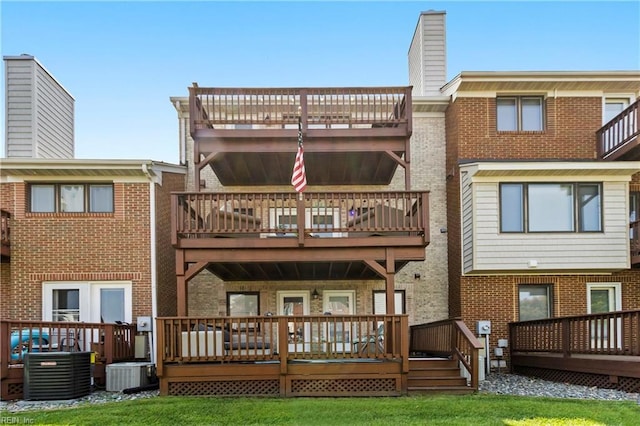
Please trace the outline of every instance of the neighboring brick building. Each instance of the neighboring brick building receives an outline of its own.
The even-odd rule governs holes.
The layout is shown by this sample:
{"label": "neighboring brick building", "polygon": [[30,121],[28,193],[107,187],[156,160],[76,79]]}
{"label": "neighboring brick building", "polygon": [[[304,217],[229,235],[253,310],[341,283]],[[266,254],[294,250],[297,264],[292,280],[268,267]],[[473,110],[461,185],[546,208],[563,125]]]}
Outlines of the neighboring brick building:
{"label": "neighboring brick building", "polygon": [[0,318],[28,320],[57,320],[64,317],[86,322],[135,322],[137,316],[175,315],[175,255],[170,243],[170,216],[168,206],[171,192],[184,188],[184,168],[163,163],[132,160],[82,160],[2,159],[0,173],[2,210],[10,213],[11,249],[9,261],[2,263],[2,278]]}
{"label": "neighboring brick building", "polygon": [[495,347],[498,339],[508,339],[508,322],[528,319],[587,314],[601,301],[605,310],[638,309],[640,294],[640,271],[630,268],[629,233],[629,205],[635,194],[640,163],[636,161],[598,161],[596,131],[640,96],[640,71],[626,72],[463,72],[441,89],[452,100],[446,112],[447,152],[446,157],[449,237],[449,303],[451,316],[461,316],[473,331],[477,320],[492,320],[491,346]]}

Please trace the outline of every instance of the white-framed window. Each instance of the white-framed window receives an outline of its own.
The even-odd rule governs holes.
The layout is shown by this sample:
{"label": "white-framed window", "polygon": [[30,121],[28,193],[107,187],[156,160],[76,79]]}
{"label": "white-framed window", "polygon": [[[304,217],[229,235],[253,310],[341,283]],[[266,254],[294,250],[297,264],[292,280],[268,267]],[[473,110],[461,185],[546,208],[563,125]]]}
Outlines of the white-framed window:
{"label": "white-framed window", "polygon": [[603,313],[622,310],[621,283],[587,283],[587,314],[598,313]]}
{"label": "white-framed window", "polygon": [[524,321],[548,318],[553,317],[553,286],[550,284],[522,284],[518,286],[519,300],[519,321]]}
{"label": "white-framed window", "polygon": [[[329,232],[335,228],[339,228],[340,220],[340,209],[332,207],[313,207],[305,209],[305,227],[311,228],[313,236],[318,237],[337,237],[343,235],[338,232]],[[287,236],[296,235],[287,231],[297,229],[297,208],[284,208],[270,208],[270,223],[273,223],[277,229],[281,230],[282,235]]]}
{"label": "white-framed window", "polygon": [[515,232],[602,232],[602,183],[501,183],[500,188],[500,227],[502,233]]}
{"label": "white-framed window", "polygon": [[614,118],[629,106],[633,100],[633,96],[617,95],[606,95],[603,99],[603,124],[606,124]]}
{"label": "white-framed window", "polygon": [[42,317],[44,321],[61,321],[102,322],[113,323],[117,321],[132,323],[132,283],[128,281],[100,281],[98,282],[43,282],[42,289]]}
{"label": "white-framed window", "polygon": [[499,96],[496,100],[496,107],[497,131],[540,131],[544,130],[544,100],[542,96]]}
{"label": "white-framed window", "polygon": [[[382,290],[373,290],[373,314],[386,314],[386,291]],[[395,314],[402,314],[406,313],[405,301],[406,299],[405,290],[395,290],[394,293]]]}
{"label": "white-framed window", "polygon": [[36,213],[55,212],[72,213],[76,212],[109,213],[114,211],[114,196],[113,185],[110,183],[97,183],[93,184],[77,183],[33,183],[29,185],[29,198],[30,212]]}

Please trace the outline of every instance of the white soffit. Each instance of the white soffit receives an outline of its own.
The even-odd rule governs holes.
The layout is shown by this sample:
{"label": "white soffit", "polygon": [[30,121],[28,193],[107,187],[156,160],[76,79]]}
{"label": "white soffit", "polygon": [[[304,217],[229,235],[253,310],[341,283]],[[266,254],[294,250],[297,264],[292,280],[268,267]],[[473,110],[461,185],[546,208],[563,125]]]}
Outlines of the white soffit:
{"label": "white soffit", "polygon": [[553,162],[479,162],[460,165],[461,171],[470,173],[474,180],[495,180],[495,178],[544,178],[548,180],[553,177],[607,177],[628,180],[635,174],[640,172],[640,161],[630,161],[608,162],[603,161],[579,162]]}

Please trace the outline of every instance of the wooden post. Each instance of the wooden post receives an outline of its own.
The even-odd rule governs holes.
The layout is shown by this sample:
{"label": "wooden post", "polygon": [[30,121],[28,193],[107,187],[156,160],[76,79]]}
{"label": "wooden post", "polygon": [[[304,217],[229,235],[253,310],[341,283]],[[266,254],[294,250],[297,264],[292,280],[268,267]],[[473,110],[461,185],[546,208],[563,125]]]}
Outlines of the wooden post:
{"label": "wooden post", "polygon": [[9,322],[4,321],[0,321],[0,341],[4,342],[6,343],[1,345],[0,346],[4,352],[0,354],[0,379],[8,377],[9,367],[9,362],[11,359],[11,345],[5,342],[9,342],[11,341]]}

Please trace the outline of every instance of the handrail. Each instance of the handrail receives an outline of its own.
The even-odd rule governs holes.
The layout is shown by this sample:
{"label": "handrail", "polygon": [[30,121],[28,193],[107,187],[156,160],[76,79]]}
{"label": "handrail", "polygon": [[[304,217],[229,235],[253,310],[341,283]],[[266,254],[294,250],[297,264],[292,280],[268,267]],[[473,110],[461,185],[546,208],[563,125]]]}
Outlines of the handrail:
{"label": "handrail", "polygon": [[237,124],[247,124],[258,125],[264,128],[282,128],[287,125],[296,126],[300,117],[304,131],[311,127],[320,126],[330,127],[336,125],[342,128],[365,126],[395,127],[411,123],[411,108],[405,108],[411,102],[411,87],[292,88],[202,88],[195,85],[189,88],[190,96],[190,112],[192,133],[200,129],[212,128],[216,125]]}
{"label": "handrail", "polygon": [[[333,237],[373,234],[405,233],[409,235],[428,235],[428,191],[388,191],[384,192],[305,192],[302,197],[293,192],[212,193],[198,192],[188,192],[172,193],[172,233],[174,246],[179,238],[193,238],[231,234],[242,234],[264,238],[270,236],[296,236],[299,229],[304,229],[303,235]],[[320,221],[311,220],[313,216],[323,216]]]}
{"label": "handrail", "polygon": [[479,350],[483,347],[481,343],[473,334],[462,320],[458,318],[454,318],[434,322],[410,326],[410,353],[423,353],[432,355],[452,357],[460,362],[469,375],[472,389],[477,390],[479,381]]}
{"label": "handrail", "polygon": [[640,119],[639,112],[640,98],[628,107],[598,130],[596,133],[597,137],[597,148],[598,158],[602,159],[609,156],[629,142],[637,138],[640,133]]}
{"label": "handrail", "polygon": [[640,356],[640,310],[630,310],[556,318],[552,318],[510,323],[509,327],[511,352],[542,352],[561,353],[565,358],[577,354],[617,355],[622,356]]}

